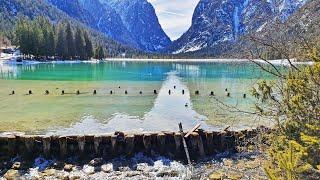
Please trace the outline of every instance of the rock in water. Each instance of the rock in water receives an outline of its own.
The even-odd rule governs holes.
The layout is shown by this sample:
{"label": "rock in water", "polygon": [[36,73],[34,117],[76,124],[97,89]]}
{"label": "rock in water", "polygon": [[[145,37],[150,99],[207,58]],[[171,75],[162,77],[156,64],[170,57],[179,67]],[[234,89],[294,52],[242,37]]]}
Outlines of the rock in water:
{"label": "rock in water", "polygon": [[92,166],[88,165],[84,165],[83,168],[83,170],[86,174],[91,175],[89,174],[94,174],[95,172],[95,168]]}
{"label": "rock in water", "polygon": [[89,165],[94,166],[92,167],[101,166],[104,162],[105,161],[101,158],[96,158],[92,160],[89,162]]}
{"label": "rock in water", "polygon": [[65,171],[70,172],[71,172],[74,166],[71,164],[65,164],[64,169]]}
{"label": "rock in water", "polygon": [[12,166],[11,168],[15,170],[19,170],[21,166],[21,163],[19,162],[15,162]]}
{"label": "rock in water", "polygon": [[8,180],[14,180],[19,179],[20,175],[18,171],[19,170],[13,170],[11,169],[9,170],[5,173],[3,177]]}
{"label": "rock in water", "polygon": [[101,166],[101,170],[106,173],[112,172],[113,170],[113,165],[109,163],[110,164],[106,164]]}
{"label": "rock in water", "polygon": [[213,173],[209,176],[209,179],[212,180],[220,180],[224,178],[224,177],[223,173],[219,172],[215,172]]}
{"label": "rock in water", "polygon": [[56,171],[55,169],[46,169],[42,174],[42,176],[47,177],[45,176],[49,177],[55,175]]}

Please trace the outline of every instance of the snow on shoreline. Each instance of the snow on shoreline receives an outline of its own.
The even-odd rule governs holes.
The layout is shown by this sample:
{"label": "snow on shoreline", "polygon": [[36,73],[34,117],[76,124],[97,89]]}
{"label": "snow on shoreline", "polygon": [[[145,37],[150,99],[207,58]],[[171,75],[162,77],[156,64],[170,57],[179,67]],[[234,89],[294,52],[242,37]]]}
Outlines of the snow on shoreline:
{"label": "snow on shoreline", "polygon": [[[268,62],[258,59],[253,60],[249,59],[143,59],[121,58],[109,58],[102,60],[93,59],[91,60],[65,60],[47,61],[25,60],[21,62],[16,62],[15,57],[3,56],[1,56],[0,60],[0,64],[19,65],[46,64],[67,64],[86,63],[90,63],[111,62],[162,62],[167,63],[165,62],[182,63],[191,62],[195,63],[199,62],[200,63],[217,63],[222,62],[220,63],[237,62],[248,62],[252,61],[260,63],[265,63],[267,64]],[[290,64],[288,60],[284,59],[279,59],[277,60],[270,60],[269,63],[276,65],[280,65],[289,66]],[[311,65],[315,62],[308,61],[302,62],[298,62],[295,58],[290,61],[295,65]]]}
{"label": "snow on shoreline", "polygon": [[[258,59],[250,60],[252,59],[140,59],[122,58],[113,58],[109,59],[105,59],[104,61],[109,62],[117,62],[117,61],[121,62],[125,61],[126,62],[177,62],[175,63],[184,62],[202,62],[206,63],[215,62],[219,62],[223,63],[228,62],[250,62],[252,61],[260,63],[267,63],[266,61]],[[278,59],[276,60],[269,60],[269,63],[277,65],[290,65],[289,61],[285,59]],[[301,64],[302,65],[312,65],[314,62],[311,61],[299,62],[295,59],[291,59],[292,64],[297,65]]]}

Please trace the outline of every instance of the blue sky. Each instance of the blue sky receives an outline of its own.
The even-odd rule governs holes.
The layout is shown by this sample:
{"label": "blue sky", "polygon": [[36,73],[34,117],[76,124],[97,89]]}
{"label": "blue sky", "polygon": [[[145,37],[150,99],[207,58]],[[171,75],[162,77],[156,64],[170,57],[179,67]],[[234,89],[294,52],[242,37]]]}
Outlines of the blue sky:
{"label": "blue sky", "polygon": [[200,0],[147,0],[151,3],[152,3],[156,11],[160,23],[162,27],[169,37],[173,40],[175,40],[180,37],[183,33],[187,31],[191,24],[192,18],[193,13],[195,8],[199,1]]}

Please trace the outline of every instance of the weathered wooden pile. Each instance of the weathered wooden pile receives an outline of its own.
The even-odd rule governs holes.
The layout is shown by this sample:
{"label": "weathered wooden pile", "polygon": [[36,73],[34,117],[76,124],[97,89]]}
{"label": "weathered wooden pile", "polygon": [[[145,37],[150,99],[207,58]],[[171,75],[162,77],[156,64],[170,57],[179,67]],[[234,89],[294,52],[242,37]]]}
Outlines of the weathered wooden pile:
{"label": "weathered wooden pile", "polygon": [[[84,157],[90,157],[97,156],[107,158],[111,158],[123,155],[130,156],[138,152],[143,152],[150,155],[154,154],[165,155],[174,158],[181,159],[185,157],[181,134],[176,132],[147,133],[143,134],[125,134],[121,132],[117,132],[113,134],[99,135],[71,136],[44,136],[36,135],[32,136],[26,135],[18,135],[12,134],[0,135],[0,156],[12,157],[19,155],[29,158],[33,158],[41,155],[50,158],[60,158],[62,159],[78,155]],[[236,148],[241,142],[258,135],[260,131],[260,128],[256,129],[239,131],[230,131],[214,132],[200,131],[191,133],[186,139],[191,158],[196,159],[222,152],[229,151],[236,152]]]}

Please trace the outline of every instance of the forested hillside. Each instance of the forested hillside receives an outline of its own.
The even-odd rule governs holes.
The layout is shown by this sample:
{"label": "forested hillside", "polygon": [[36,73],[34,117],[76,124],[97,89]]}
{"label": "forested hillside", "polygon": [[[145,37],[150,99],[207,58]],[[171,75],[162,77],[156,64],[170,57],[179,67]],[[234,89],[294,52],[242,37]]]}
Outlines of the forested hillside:
{"label": "forested hillside", "polygon": [[15,41],[19,44],[21,52],[27,56],[33,55],[37,59],[44,58],[42,59],[47,59],[50,57],[55,57],[61,59],[89,59],[93,57],[93,45],[91,40],[87,32],[79,28],[72,29],[70,24],[68,22],[60,23],[56,25],[51,24],[48,19],[41,17],[37,17],[35,20],[31,21],[24,19],[19,19],[15,28]]}
{"label": "forested hillside", "polygon": [[87,26],[73,18],[69,16],[65,13],[44,1],[42,0],[6,0],[4,1],[0,1],[0,30],[8,37],[12,40],[14,40],[13,32],[15,25],[19,18],[25,17],[31,20],[36,18],[40,16],[47,18],[51,23],[56,25],[62,22],[69,22],[73,28],[79,28],[84,30],[88,32],[89,36],[91,36],[93,41],[94,46],[99,44],[103,45],[106,50],[107,54],[112,57],[116,56],[120,56],[121,54],[125,53],[129,56],[133,54],[140,54],[142,53],[134,48],[118,43],[107,37],[103,34]]}

